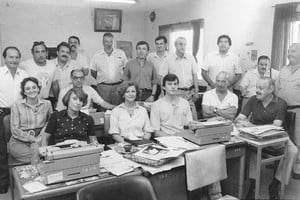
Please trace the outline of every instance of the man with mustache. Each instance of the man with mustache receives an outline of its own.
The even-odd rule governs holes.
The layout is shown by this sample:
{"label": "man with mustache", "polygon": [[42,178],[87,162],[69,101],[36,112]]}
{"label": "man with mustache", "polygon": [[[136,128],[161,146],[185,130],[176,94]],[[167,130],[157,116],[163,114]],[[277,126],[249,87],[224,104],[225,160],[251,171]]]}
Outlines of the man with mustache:
{"label": "man with mustache", "polygon": [[41,85],[41,90],[39,96],[44,99],[48,99],[51,87],[56,69],[55,65],[50,61],[46,59],[47,55],[47,47],[43,41],[39,41],[39,42],[35,41],[32,46],[31,51],[33,56],[34,57],[25,61],[20,64],[20,67],[26,71],[29,75],[38,79]]}
{"label": "man with mustache", "polygon": [[3,56],[5,64],[3,67],[0,67],[0,81],[1,79],[0,88],[0,194],[6,193],[8,189],[9,180],[9,176],[7,154],[7,142],[9,138],[5,138],[8,136],[10,121],[10,109],[13,103],[17,100],[22,98],[20,94],[21,86],[21,81],[28,76],[27,72],[19,68],[19,66],[21,55],[19,49],[13,46],[10,46],[5,48],[3,52]]}
{"label": "man with mustache", "polygon": [[[237,126],[244,126],[244,127],[256,125],[272,124],[276,126],[282,126],[285,120],[285,117],[287,105],[285,101],[279,97],[274,96],[274,92],[275,86],[273,80],[269,77],[260,77],[257,82],[256,89],[256,95],[251,97],[236,119]],[[289,140],[287,157],[284,162],[280,162],[278,166],[274,177],[271,184],[269,186],[269,194],[270,200],[280,199],[278,194],[279,188],[280,183],[287,185],[289,181],[294,161],[296,157],[298,151],[295,145]],[[255,155],[251,154],[250,157],[250,169],[249,176],[251,180],[250,188],[247,195],[247,199],[254,199],[255,177]],[[283,151],[284,146],[277,146],[272,147],[279,151]],[[282,173],[286,173],[286,180],[282,180]],[[286,171],[283,171],[283,165],[286,164]]]}
{"label": "man with mustache", "polygon": [[257,67],[253,69],[249,69],[243,77],[240,83],[240,89],[242,93],[243,99],[243,105],[242,107],[246,104],[250,97],[254,96],[256,93],[256,84],[259,78],[262,77],[266,76],[267,77],[271,77],[274,82],[277,78],[279,73],[280,72],[270,67],[270,59],[267,55],[263,55],[258,58],[258,60]]}
{"label": "man with mustache", "polygon": [[[288,56],[289,64],[281,69],[277,81],[277,92],[278,96],[284,99],[287,103],[290,110],[296,113],[295,126],[294,132],[295,134],[295,142],[298,148],[298,152],[300,152],[300,95],[300,43],[293,43],[289,48],[288,52]],[[293,171],[293,179],[300,179],[300,154],[298,154]]]}
{"label": "man with mustache", "polygon": [[215,80],[218,73],[222,71],[228,72],[230,76],[230,80],[229,87],[232,88],[236,82],[238,82],[241,78],[241,74],[242,72],[240,64],[239,66],[239,61],[238,56],[234,54],[229,51],[231,44],[232,46],[231,38],[227,35],[222,35],[217,38],[217,43],[219,50],[218,52],[209,53],[206,57],[203,64],[202,69],[202,76],[204,79],[208,84],[210,88],[215,88],[217,84],[213,81]]}
{"label": "man with mustache", "polygon": [[125,53],[121,49],[117,49],[113,48],[114,37],[113,34],[108,32],[109,33],[104,33],[102,43],[103,41],[103,49],[95,53],[92,58],[90,64],[91,74],[97,81],[97,89],[99,94],[105,101],[110,103],[114,105],[121,103],[119,96],[118,88],[122,82],[122,78],[125,65],[127,63],[127,59]]}
{"label": "man with mustache", "polygon": [[75,69],[79,69],[81,68],[74,60],[70,59],[71,49],[67,42],[62,42],[58,44],[57,49],[57,54],[58,54],[57,58],[53,60],[53,64],[54,63],[56,67],[56,71],[54,77],[53,84],[52,82],[53,93],[56,99],[57,99],[60,91],[61,90],[72,84],[72,82],[70,76],[71,71]]}

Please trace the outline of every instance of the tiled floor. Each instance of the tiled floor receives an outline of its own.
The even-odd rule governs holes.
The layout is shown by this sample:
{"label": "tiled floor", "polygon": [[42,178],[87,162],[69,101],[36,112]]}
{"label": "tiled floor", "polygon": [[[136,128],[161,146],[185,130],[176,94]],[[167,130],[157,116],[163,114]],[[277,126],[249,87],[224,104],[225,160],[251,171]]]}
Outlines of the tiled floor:
{"label": "tiled floor", "polygon": [[[283,196],[282,200],[300,200],[300,180],[296,180],[292,179],[291,180],[289,184],[286,188],[284,198]],[[263,168],[262,173],[263,174],[261,187],[261,198],[259,199],[264,200],[269,199],[268,192],[268,186],[270,183],[272,179],[272,170],[267,169]],[[0,200],[12,200],[10,190],[8,193],[0,195]]]}

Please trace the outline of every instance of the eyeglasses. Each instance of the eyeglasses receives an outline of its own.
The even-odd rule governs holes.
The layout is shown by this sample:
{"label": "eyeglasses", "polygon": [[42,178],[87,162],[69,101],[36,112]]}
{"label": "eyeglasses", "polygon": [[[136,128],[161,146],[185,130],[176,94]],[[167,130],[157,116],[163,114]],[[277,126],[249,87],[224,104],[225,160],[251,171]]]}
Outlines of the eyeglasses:
{"label": "eyeglasses", "polygon": [[86,77],[82,76],[78,77],[80,76],[76,77],[77,76],[73,77],[73,79],[78,80],[82,80]]}

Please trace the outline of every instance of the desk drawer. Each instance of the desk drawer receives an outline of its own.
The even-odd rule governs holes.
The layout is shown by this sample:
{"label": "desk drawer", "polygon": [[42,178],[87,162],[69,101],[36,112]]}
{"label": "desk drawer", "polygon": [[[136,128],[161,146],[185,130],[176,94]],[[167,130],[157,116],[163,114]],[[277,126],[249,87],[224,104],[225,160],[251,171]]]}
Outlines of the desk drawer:
{"label": "desk drawer", "polygon": [[245,154],[246,150],[245,147],[236,147],[234,148],[230,148],[226,149],[226,159],[235,158],[239,157]]}

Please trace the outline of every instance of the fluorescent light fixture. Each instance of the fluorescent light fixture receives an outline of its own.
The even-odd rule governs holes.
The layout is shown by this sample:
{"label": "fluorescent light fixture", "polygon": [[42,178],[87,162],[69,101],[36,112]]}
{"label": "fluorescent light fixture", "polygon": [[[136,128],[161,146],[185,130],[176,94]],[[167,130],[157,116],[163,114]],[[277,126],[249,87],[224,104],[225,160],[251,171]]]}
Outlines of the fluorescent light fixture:
{"label": "fluorescent light fixture", "polygon": [[134,4],[136,3],[136,0],[95,0],[93,1],[103,2],[118,3]]}

